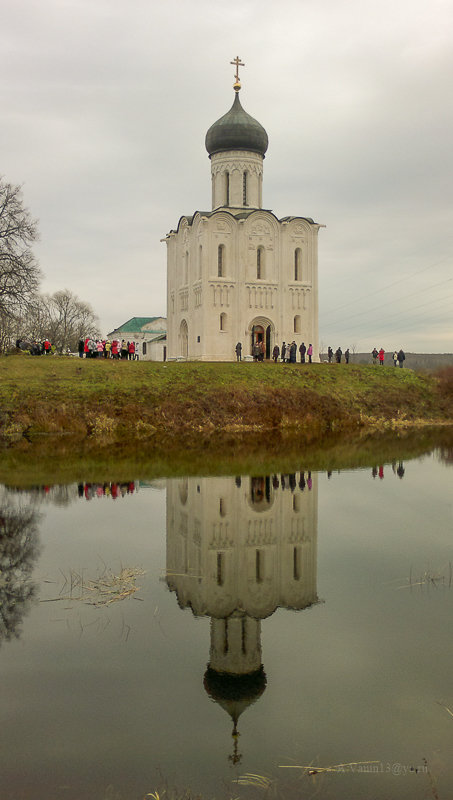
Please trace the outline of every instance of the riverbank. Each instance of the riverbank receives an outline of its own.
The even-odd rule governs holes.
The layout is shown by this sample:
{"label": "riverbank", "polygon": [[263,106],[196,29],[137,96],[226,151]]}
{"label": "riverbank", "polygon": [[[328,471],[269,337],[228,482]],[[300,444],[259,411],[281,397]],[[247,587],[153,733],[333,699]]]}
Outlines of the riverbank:
{"label": "riverbank", "polygon": [[448,369],[436,376],[392,367],[317,364],[299,365],[256,363],[170,363],[82,360],[75,358],[12,356],[0,359],[0,440],[5,444],[48,434],[69,436],[78,441],[90,441],[95,445],[108,442],[185,441],[223,434],[293,432],[311,442],[331,432],[349,432],[361,429],[380,430],[414,425],[451,423],[453,419],[453,370]]}

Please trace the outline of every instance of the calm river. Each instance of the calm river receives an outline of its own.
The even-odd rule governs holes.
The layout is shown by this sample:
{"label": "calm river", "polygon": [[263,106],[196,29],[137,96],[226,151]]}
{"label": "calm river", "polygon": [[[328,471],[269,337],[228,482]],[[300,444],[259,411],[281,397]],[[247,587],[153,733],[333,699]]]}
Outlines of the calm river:
{"label": "calm river", "polygon": [[157,791],[161,799],[202,795],[204,799],[277,797],[298,800],[312,797],[375,800],[453,797],[453,694],[453,523],[452,462],[436,450],[425,457],[356,470],[285,474],[187,478],[123,484],[75,484],[27,489],[0,488],[0,707],[1,711],[0,800],[138,800]]}

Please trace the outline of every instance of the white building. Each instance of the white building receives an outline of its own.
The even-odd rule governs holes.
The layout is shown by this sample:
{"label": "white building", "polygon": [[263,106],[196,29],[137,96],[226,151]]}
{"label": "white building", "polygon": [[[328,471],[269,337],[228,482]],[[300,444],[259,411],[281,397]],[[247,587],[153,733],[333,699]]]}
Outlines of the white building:
{"label": "white building", "polygon": [[312,344],[314,356],[318,361],[318,231],[321,226],[308,217],[290,216],[279,219],[270,211],[262,208],[263,163],[268,144],[266,130],[242,108],[239,97],[240,83],[236,78],[234,102],[229,112],[212,125],[206,134],[206,146],[211,162],[212,210],[181,217],[176,229],[167,233],[167,317],[168,357],[193,360],[226,361],[234,359],[236,342],[242,343],[242,356],[250,356],[254,342],[264,342],[267,358],[271,358],[274,345],[291,342]]}
{"label": "white building", "polygon": [[136,345],[136,352],[141,360],[165,361],[167,353],[166,328],[167,320],[163,317],[133,317],[119,327],[108,333],[109,340],[116,339],[130,341],[134,341]]}

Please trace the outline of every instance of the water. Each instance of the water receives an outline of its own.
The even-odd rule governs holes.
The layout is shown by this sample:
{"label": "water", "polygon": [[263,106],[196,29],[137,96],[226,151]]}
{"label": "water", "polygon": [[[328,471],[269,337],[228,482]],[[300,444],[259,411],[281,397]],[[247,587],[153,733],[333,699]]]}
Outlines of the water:
{"label": "water", "polygon": [[[1,489],[2,518],[10,533],[7,551],[3,536],[0,672],[0,796],[2,800],[127,800],[176,786],[210,798],[301,797],[388,799],[451,797],[453,718],[452,644],[453,560],[452,466],[435,451],[426,457],[362,470],[266,476],[195,477],[143,483],[40,487],[25,491]],[[126,583],[125,590],[139,589],[122,600],[111,578],[127,567],[145,571]],[[100,596],[94,584],[100,577],[113,594]]]}

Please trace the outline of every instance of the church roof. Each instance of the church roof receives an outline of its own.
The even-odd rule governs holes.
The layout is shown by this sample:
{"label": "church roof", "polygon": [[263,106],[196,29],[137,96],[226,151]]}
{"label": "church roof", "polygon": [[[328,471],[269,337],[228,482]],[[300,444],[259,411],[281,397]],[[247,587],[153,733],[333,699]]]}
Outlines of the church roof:
{"label": "church roof", "polygon": [[209,156],[219,152],[235,150],[242,150],[254,152],[264,156],[268,146],[268,136],[263,126],[243,109],[239,99],[239,92],[237,92],[231,109],[211,126],[206,135],[205,143]]}
{"label": "church roof", "polygon": [[[123,324],[114,329],[116,333],[117,332],[129,333],[135,333],[140,331],[146,326],[154,322],[163,318],[161,315],[157,317],[133,317]],[[158,332],[162,332],[162,327],[160,327]],[[152,332],[148,328],[146,332]]]}
{"label": "church roof", "polygon": [[209,211],[196,211],[195,213],[181,216],[176,230],[172,229],[169,233],[174,234],[178,232],[182,221],[185,220],[190,227],[197,216],[209,218],[218,214],[228,214],[237,220],[244,220],[256,213],[260,214],[267,213],[271,215],[279,222],[290,222],[296,220],[302,220],[312,225],[319,225],[312,218],[301,216],[286,216],[280,219],[269,209],[248,208],[244,209],[243,207],[237,208],[229,206],[227,207],[222,207]]}

